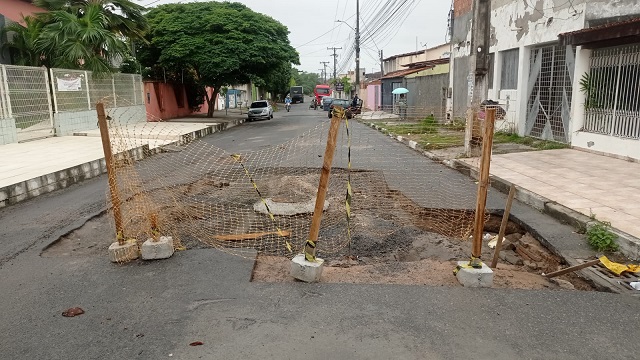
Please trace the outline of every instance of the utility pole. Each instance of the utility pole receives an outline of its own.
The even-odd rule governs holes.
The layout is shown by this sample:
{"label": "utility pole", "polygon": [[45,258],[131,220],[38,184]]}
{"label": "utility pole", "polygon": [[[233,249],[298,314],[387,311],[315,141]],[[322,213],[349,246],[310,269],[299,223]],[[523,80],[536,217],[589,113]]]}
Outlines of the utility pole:
{"label": "utility pole", "polygon": [[332,54],[334,61],[333,59],[334,64],[333,69],[334,69],[333,73],[333,77],[336,82],[337,80],[337,55],[336,50],[340,50],[343,48],[339,47],[331,47],[333,48],[328,47],[327,50],[333,50],[333,56]]}
{"label": "utility pole", "polygon": [[[477,122],[477,113],[480,109],[480,105],[487,92],[488,52],[489,48],[490,28],[490,0],[474,0],[473,5],[472,31],[468,81],[468,99],[469,111],[467,115],[467,122],[465,134],[465,151],[468,157],[473,155],[472,140],[475,126]],[[483,133],[478,130],[478,134]]]}
{"label": "utility pole", "polygon": [[355,76],[356,85],[355,89],[356,91],[356,95],[359,95],[360,85],[360,11],[359,0],[357,0],[356,3],[357,7],[356,16],[356,39],[355,37],[356,45],[356,78]]}
{"label": "utility pole", "polygon": [[383,51],[382,48],[379,52],[380,60],[380,64],[381,76],[384,76],[384,64],[383,55]]}
{"label": "utility pole", "polygon": [[[319,69],[320,73],[321,80],[322,79],[326,79],[325,73],[324,74],[325,69]],[[326,80],[324,81],[326,84]]]}
{"label": "utility pole", "polygon": [[329,63],[330,62],[326,61],[324,62],[320,62],[323,66],[324,67],[323,71],[324,75],[324,83],[328,83],[327,82],[326,74],[327,76],[326,68]]}

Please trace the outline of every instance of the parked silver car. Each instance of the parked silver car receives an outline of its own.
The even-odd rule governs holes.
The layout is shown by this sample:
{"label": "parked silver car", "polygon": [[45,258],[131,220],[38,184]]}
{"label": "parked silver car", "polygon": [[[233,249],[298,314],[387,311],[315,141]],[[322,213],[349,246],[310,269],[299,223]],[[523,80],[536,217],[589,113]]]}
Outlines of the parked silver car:
{"label": "parked silver car", "polygon": [[250,106],[248,113],[248,122],[256,119],[273,119],[273,109],[269,102],[265,100],[260,100],[258,101],[254,101]]}

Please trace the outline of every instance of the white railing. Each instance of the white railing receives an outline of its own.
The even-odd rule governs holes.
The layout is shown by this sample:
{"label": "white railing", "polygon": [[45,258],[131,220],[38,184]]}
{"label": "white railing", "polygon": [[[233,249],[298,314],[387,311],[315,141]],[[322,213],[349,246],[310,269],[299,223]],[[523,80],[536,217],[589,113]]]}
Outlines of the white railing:
{"label": "white railing", "polygon": [[633,45],[610,48],[598,49],[593,51],[591,58],[590,70],[588,77],[584,79],[582,86],[586,97],[585,104],[585,120],[583,128],[585,132],[596,133],[625,138],[640,139],[640,97],[638,91],[640,87],[640,45]]}

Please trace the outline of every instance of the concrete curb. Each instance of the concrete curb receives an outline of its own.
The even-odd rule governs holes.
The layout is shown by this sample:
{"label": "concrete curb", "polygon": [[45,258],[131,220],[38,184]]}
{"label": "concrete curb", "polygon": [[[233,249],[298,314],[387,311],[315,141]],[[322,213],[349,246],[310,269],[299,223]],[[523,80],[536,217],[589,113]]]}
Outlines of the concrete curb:
{"label": "concrete curb", "polygon": [[[57,190],[63,189],[73,184],[99,176],[107,172],[105,158],[101,158],[92,161],[77,165],[64,169],[0,188],[0,208],[16,204],[41,195],[53,192]],[[245,122],[245,119],[235,119],[230,122],[224,123],[219,123],[200,130],[185,134],[180,135],[178,140],[165,145],[178,145],[176,146],[186,145],[199,138],[237,126]],[[115,155],[117,161],[128,158],[138,161],[162,151],[161,147],[150,149],[148,145],[143,145]]]}
{"label": "concrete curb", "polygon": [[[520,201],[563,223],[571,226],[579,232],[586,231],[588,224],[594,221],[589,217],[565,206],[521,187],[517,187],[515,198]],[[392,133],[387,129],[374,124],[365,122],[364,124],[377,130],[402,143],[432,160],[443,164],[475,179],[479,178],[477,169],[466,163],[456,159],[448,160],[434,154],[424,149],[417,143]],[[620,247],[619,251],[630,259],[635,261],[640,260],[640,239],[612,227],[612,231],[618,236],[617,242]],[[491,174],[490,179],[491,187],[503,193],[507,194],[512,183]],[[562,256],[569,263],[578,263],[573,259],[569,259],[557,251],[551,244],[545,243],[556,255]]]}

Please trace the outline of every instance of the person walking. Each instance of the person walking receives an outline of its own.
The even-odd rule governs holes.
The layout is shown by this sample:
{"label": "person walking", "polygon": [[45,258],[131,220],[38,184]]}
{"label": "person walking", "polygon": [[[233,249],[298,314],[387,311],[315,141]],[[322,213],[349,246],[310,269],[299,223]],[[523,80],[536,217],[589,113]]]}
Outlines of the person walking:
{"label": "person walking", "polygon": [[352,102],[352,107],[357,108],[359,104],[359,98],[357,94],[356,94],[353,99]]}
{"label": "person walking", "polygon": [[406,120],[407,118],[407,101],[405,95],[406,94],[400,94],[397,102],[397,106],[399,111],[399,115],[401,120]]}

